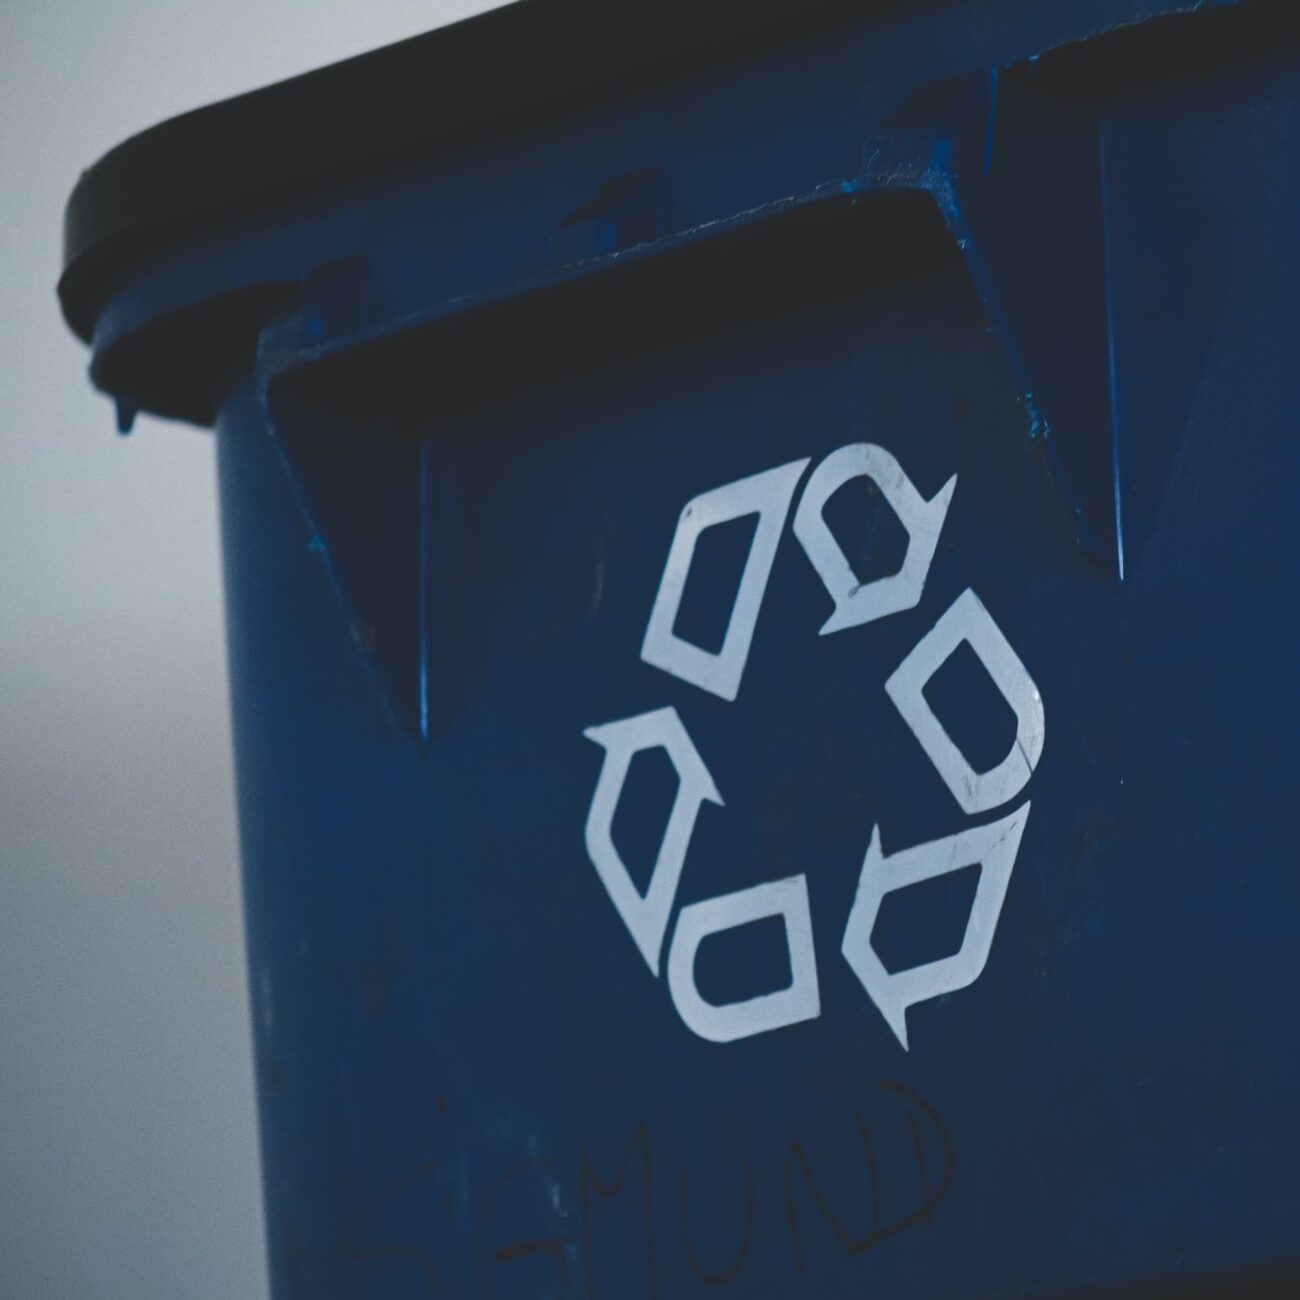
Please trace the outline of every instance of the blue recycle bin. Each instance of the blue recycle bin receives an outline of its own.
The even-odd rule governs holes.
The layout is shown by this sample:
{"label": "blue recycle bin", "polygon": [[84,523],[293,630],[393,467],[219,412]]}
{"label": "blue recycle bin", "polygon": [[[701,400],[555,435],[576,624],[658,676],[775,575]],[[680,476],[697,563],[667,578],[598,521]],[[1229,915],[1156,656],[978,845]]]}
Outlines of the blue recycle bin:
{"label": "blue recycle bin", "polygon": [[1300,1294],[1297,1094],[1300,879],[1292,828],[1299,771],[1300,242],[1300,47],[1283,4],[1137,0],[525,4],[164,124],[117,148],[82,178],[69,204],[62,302],[125,426],[140,408],[215,426],[219,457],[251,986],[273,1288],[288,1297],[956,1297]]}

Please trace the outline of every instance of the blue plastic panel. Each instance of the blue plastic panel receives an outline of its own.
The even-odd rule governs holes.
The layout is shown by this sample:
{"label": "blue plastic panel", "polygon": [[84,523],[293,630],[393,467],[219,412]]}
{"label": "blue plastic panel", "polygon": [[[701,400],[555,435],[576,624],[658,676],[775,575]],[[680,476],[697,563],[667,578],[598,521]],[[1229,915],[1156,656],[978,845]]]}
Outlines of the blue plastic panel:
{"label": "blue plastic panel", "polygon": [[[1295,1279],[1297,888],[1291,827],[1298,768],[1297,399],[1296,68],[1282,59],[1268,69],[1209,71],[1106,106],[1096,180],[1101,320],[1079,319],[1080,402],[1095,403],[1102,497],[1130,521],[1122,556],[1090,546],[1047,440],[1033,432],[1020,364],[1070,332],[1049,315],[1017,357],[947,213],[926,196],[882,216],[877,195],[645,258],[646,272],[421,324],[285,382],[274,431],[251,384],[226,401],[219,428],[250,931],[274,1276],[282,1296],[951,1297],[1109,1293],[1188,1281],[1236,1295]],[[369,675],[331,575],[390,615],[399,660]],[[873,468],[825,496],[838,467]],[[1056,355],[1058,402],[1072,373]]]}

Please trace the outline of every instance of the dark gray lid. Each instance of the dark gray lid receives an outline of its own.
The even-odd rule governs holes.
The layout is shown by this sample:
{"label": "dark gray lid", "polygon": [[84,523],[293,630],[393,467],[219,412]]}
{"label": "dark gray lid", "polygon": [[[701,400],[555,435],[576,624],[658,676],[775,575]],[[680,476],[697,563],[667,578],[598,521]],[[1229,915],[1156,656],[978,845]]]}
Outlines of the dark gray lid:
{"label": "dark gray lid", "polygon": [[75,332],[88,341],[103,299],[142,262],[213,227],[431,154],[470,147],[484,133],[521,120],[522,109],[562,112],[568,106],[589,108],[604,85],[626,91],[639,75],[658,78],[702,62],[751,56],[757,46],[788,43],[806,29],[823,29],[837,17],[856,18],[888,6],[891,0],[520,0],[504,8],[163,122],[123,142],[81,175],[64,213],[64,270],[58,289],[66,318]]}

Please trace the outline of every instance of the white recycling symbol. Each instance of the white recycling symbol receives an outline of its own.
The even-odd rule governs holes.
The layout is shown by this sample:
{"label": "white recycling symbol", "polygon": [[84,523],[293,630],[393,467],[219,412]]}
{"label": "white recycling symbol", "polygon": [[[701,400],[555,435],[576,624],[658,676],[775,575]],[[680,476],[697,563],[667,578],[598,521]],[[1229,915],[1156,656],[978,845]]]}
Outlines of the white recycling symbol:
{"label": "white recycling symbol", "polygon": [[[908,1048],[907,1008],[968,986],[979,977],[987,961],[1030,808],[1028,800],[998,820],[968,827],[959,834],[885,853],[879,825],[872,832],[841,942],[842,956],[903,1047]],[[1045,726],[1042,698],[1024,665],[976,593],[968,587],[942,615],[885,681],[885,691],[963,812],[975,816],[1003,807],[1023,793],[1043,753]],[[681,511],[640,651],[643,661],[728,702],[737,698],[772,567],[798,485],[811,461],[803,458],[694,496]],[[713,777],[675,708],[662,708],[584,730],[605,752],[584,831],[589,858],[643,958],[656,978],[697,818],[704,803],[724,804]],[[669,997],[689,1030],[712,1042],[732,1041],[818,1018],[821,1001],[807,877],[801,873],[681,907],[665,959]],[[834,611],[820,635],[856,628],[919,606],[957,481],[955,475],[927,502],[890,451],[871,443],[854,443],[828,454],[808,476],[791,529],[832,599]],[[981,870],[961,945],[956,954],[890,973],[873,947],[873,931],[883,901],[891,892],[977,864]],[[1004,759],[988,771],[976,771],[923,696],[928,682],[962,643],[969,647],[1016,717],[1016,735]],[[759,516],[719,651],[707,651],[673,632],[699,536],[710,527],[752,515]],[[704,999],[695,980],[695,956],[704,938],[776,916],[783,921],[791,978],[787,988],[719,1005]],[[639,891],[613,843],[612,825],[633,756],[657,748],[665,750],[679,781],[648,885]],[[842,485],[856,477],[870,478],[907,532],[907,548],[898,572],[862,584],[824,519],[825,503]]]}

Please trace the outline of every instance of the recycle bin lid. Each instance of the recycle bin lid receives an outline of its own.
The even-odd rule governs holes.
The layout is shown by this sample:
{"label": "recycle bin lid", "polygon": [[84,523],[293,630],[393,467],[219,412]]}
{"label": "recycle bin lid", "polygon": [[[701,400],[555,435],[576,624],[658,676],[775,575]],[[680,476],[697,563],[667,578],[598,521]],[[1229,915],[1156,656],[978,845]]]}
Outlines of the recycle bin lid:
{"label": "recycle bin lid", "polygon": [[463,148],[476,136],[526,118],[523,110],[583,101],[610,84],[626,90],[630,78],[661,75],[663,68],[733,57],[797,38],[801,29],[916,0],[568,0],[515,0],[510,4],[455,24],[169,119],[120,143],[82,174],[67,203],[64,224],[64,267],[58,288],[65,319],[77,335],[90,342],[99,310],[117,286],[164,252],[234,220],[245,220],[282,202],[400,166],[450,147]]}

